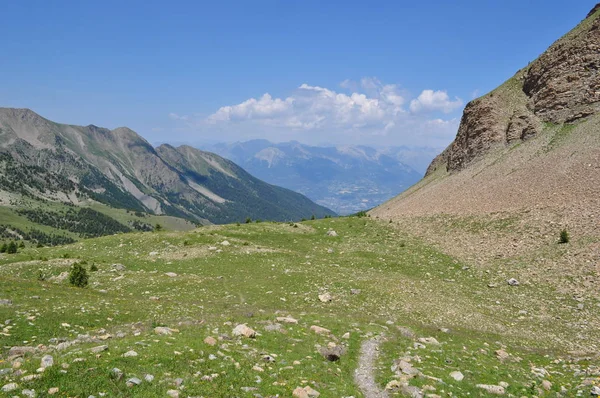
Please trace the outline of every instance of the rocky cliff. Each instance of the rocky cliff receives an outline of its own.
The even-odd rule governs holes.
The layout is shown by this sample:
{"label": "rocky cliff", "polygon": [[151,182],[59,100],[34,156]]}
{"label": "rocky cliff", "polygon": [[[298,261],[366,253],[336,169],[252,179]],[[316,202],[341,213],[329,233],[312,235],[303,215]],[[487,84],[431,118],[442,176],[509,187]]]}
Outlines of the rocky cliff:
{"label": "rocky cliff", "polygon": [[583,118],[596,114],[600,111],[600,5],[598,3],[578,26],[556,42],[537,59],[498,88],[482,97],[468,103],[464,111],[456,138],[445,151],[434,160],[427,171],[427,176],[442,166],[452,172],[463,168],[495,146],[510,144],[530,138],[541,132],[545,124],[573,123]]}

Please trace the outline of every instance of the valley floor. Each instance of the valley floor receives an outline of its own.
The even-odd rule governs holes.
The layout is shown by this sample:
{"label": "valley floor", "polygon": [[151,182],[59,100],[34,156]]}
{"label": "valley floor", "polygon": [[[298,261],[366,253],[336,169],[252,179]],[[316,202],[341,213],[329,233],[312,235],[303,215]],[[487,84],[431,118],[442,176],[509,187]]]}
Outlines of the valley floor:
{"label": "valley floor", "polygon": [[[427,242],[415,228],[366,217],[347,217],[288,224],[262,223],[204,227],[188,232],[156,232],[123,234],[81,241],[65,247],[28,248],[15,255],[0,254],[0,311],[2,356],[0,360],[0,394],[27,396],[25,390],[34,390],[38,397],[57,387],[59,396],[162,397],[217,397],[290,396],[297,387],[310,387],[325,397],[382,397],[406,394],[433,397],[487,396],[502,391],[508,396],[586,396],[600,380],[599,338],[597,300],[566,294],[554,282],[540,277],[530,283],[522,261],[505,261],[500,269],[479,266],[477,261]],[[75,262],[84,262],[87,269],[96,264],[87,288],[71,287],[63,278]],[[257,332],[254,337],[236,336],[233,329],[243,323]],[[547,252],[559,255],[570,246],[547,241]],[[506,283],[512,276],[520,280],[517,287]]]}

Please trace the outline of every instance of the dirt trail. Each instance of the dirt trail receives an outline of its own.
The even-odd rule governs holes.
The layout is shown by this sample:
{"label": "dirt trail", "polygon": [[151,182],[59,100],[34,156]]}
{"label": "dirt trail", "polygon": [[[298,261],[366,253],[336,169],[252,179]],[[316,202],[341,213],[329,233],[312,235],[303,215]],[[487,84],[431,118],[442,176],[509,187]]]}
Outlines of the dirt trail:
{"label": "dirt trail", "polygon": [[387,398],[388,394],[387,391],[381,389],[375,381],[375,373],[374,369],[376,360],[379,354],[379,346],[384,339],[384,336],[378,336],[364,341],[361,346],[360,354],[358,363],[358,367],[355,372],[355,381],[364,395],[365,398]]}

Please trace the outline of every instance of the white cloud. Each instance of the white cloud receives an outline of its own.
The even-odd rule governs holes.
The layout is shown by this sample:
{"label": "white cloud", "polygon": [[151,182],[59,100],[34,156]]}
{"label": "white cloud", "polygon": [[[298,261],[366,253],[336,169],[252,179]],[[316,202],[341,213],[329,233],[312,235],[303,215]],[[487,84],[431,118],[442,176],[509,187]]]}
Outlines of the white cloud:
{"label": "white cloud", "polygon": [[424,90],[418,97],[411,100],[407,92],[394,84],[384,84],[372,76],[356,81],[346,80],[340,83],[341,91],[303,83],[288,96],[279,98],[266,93],[259,97],[247,99],[237,104],[224,106],[208,116],[203,118],[182,116],[173,113],[168,116],[190,130],[200,132],[204,137],[216,136],[223,141],[244,140],[254,138],[264,138],[276,141],[298,140],[309,143],[317,144],[325,142],[342,144],[393,145],[411,144],[445,146],[454,138],[458,123],[458,118],[439,118],[440,114],[449,114],[463,105],[459,98],[451,100],[445,91]]}
{"label": "white cloud", "polygon": [[460,98],[456,97],[454,101],[451,101],[446,91],[423,90],[421,94],[417,98],[412,100],[410,104],[410,110],[414,113],[425,112],[440,111],[446,113],[450,113],[463,105],[463,101]]}
{"label": "white cloud", "polygon": [[179,115],[175,113],[169,113],[169,118],[173,120],[179,120],[186,121],[190,118],[186,115]]}

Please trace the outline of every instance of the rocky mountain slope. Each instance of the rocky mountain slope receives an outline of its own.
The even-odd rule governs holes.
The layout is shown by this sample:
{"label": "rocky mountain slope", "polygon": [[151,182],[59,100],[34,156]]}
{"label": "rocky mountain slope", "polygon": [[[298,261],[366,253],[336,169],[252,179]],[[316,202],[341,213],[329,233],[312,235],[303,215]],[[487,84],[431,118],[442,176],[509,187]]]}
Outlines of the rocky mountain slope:
{"label": "rocky mountain slope", "polygon": [[363,146],[325,147],[316,147],[293,142],[275,144],[264,139],[230,144],[217,144],[209,149],[232,160],[257,177],[270,183],[282,186],[301,193],[318,203],[332,209],[341,214],[348,214],[371,208],[398,194],[419,180],[422,175],[395,157],[408,148],[398,148],[394,151],[385,152]]}
{"label": "rocky mountain slope", "polygon": [[19,196],[78,205],[91,201],[135,211],[175,216],[202,223],[218,223],[242,221],[249,217],[257,219],[290,220],[315,215],[320,217],[333,213],[297,193],[267,184],[251,176],[233,163],[213,154],[186,147],[176,148],[165,146],[156,149],[135,132],[127,128],[107,129],[94,126],[76,126],[54,123],[29,110],[1,108],[0,113],[0,197],[4,204],[13,203]]}
{"label": "rocky mountain slope", "polygon": [[[372,211],[371,216],[394,220],[404,228],[437,245],[447,252],[490,272],[525,279],[534,286],[542,280],[550,280],[556,291],[550,294],[569,294],[581,299],[600,299],[592,287],[600,281],[600,270],[598,266],[600,203],[600,54],[600,12],[597,7],[579,25],[556,42],[538,58],[497,89],[466,105],[455,141],[432,162],[424,179],[402,194]],[[559,234],[564,228],[571,234],[571,242],[565,245],[558,244]]]}

